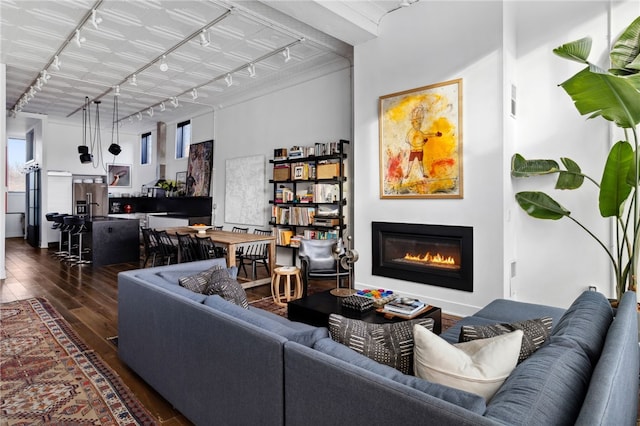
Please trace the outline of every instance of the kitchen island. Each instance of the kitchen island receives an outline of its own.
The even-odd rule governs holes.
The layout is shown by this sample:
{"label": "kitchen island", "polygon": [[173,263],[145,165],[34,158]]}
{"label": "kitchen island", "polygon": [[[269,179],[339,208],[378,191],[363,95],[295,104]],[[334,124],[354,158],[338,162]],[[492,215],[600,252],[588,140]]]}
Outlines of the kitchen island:
{"label": "kitchen island", "polygon": [[140,254],[139,219],[132,219],[118,218],[103,216],[99,216],[85,222],[85,225],[88,231],[84,237],[86,242],[82,242],[84,246],[91,249],[91,258],[86,260],[92,260],[93,266],[98,266],[121,263],[134,262],[139,262]]}

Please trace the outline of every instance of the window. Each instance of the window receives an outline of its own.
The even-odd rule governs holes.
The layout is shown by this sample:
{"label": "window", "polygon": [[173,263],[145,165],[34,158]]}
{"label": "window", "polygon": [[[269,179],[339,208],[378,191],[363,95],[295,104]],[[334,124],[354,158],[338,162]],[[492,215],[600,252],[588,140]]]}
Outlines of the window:
{"label": "window", "polygon": [[149,132],[141,135],[141,141],[140,148],[141,146],[140,157],[141,159],[140,164],[144,165],[145,164],[151,164],[152,148],[152,143],[151,132]]}
{"label": "window", "polygon": [[182,122],[177,124],[176,135],[176,159],[188,157],[188,155],[191,137],[190,119],[189,121]]}
{"label": "window", "polygon": [[21,139],[9,138],[7,143],[6,172],[7,191],[25,191],[25,177],[22,172],[27,158],[27,144],[25,139]]}

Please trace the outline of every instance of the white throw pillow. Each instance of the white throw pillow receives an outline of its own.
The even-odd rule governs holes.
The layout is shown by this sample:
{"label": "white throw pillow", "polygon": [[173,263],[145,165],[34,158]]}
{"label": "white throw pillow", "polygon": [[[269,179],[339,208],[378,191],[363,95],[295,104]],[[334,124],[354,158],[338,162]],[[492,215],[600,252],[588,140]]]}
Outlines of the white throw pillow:
{"label": "white throw pillow", "polygon": [[451,344],[423,327],[414,327],[414,371],[416,376],[433,382],[482,395],[488,402],[516,366],[520,351],[523,333],[520,329],[516,331],[491,338],[455,344]]}

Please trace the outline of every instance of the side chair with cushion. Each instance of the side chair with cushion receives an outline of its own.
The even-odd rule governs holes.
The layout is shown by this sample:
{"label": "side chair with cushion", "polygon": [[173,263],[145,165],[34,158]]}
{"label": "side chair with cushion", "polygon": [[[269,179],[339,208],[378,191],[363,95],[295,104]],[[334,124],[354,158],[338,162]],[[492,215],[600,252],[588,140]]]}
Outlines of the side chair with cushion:
{"label": "side chair with cushion", "polygon": [[301,239],[300,246],[298,255],[300,260],[303,285],[303,297],[307,297],[308,283],[310,279],[322,280],[339,279],[342,284],[343,279],[348,279],[349,275],[349,271],[341,268],[337,270],[338,263],[333,256],[333,248],[336,243],[335,239],[320,240],[314,239]]}
{"label": "side chair with cushion", "polygon": [[[243,249],[238,258],[239,260],[239,266],[244,272],[245,276],[248,276],[245,266],[247,264],[251,264],[252,272],[252,280],[257,280],[257,267],[258,263],[262,264],[266,269],[268,276],[272,275],[268,264],[268,242],[259,242],[257,243],[253,243]],[[254,229],[253,233],[259,235],[272,235],[272,230],[266,230]]]}

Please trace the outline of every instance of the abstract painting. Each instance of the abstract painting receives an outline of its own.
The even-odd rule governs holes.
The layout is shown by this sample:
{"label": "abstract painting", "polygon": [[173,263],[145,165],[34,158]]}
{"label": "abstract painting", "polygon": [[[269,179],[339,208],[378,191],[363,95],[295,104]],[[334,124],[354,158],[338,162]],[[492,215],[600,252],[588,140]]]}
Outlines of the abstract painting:
{"label": "abstract painting", "polygon": [[186,182],[186,195],[196,197],[208,197],[210,191],[212,167],[213,167],[213,154],[214,140],[207,141],[194,144],[190,144]]}
{"label": "abstract painting", "polygon": [[462,79],[448,81],[379,97],[379,116],[380,198],[463,198],[462,183]]}

